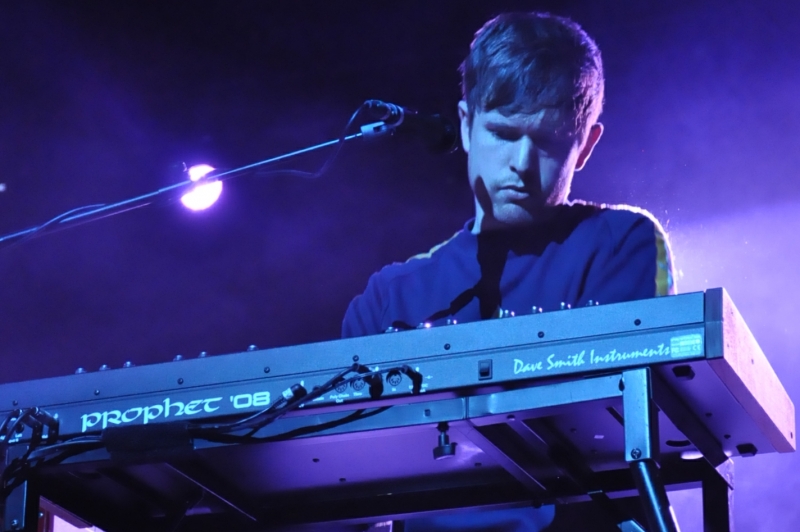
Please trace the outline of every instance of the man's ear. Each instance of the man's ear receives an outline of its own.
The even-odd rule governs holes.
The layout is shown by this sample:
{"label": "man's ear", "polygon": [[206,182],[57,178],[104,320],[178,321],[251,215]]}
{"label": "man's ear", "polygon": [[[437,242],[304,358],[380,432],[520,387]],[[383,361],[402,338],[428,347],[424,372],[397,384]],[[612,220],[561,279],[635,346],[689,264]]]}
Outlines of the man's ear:
{"label": "man's ear", "polygon": [[470,147],[470,123],[467,102],[462,100],[458,104],[458,112],[460,123],[461,143],[465,153],[469,153]]}
{"label": "man's ear", "polygon": [[598,122],[591,126],[587,136],[587,138],[578,156],[575,168],[576,172],[580,170],[584,167],[597,143],[602,135],[604,128],[602,124]]}

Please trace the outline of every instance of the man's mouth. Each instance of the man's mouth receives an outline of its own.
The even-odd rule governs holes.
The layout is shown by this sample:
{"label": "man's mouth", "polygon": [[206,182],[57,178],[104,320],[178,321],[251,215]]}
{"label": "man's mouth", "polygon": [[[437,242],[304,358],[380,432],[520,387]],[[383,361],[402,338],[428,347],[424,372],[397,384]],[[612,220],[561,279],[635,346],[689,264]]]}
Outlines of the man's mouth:
{"label": "man's mouth", "polygon": [[530,195],[529,191],[524,187],[518,186],[505,186],[500,188],[499,194],[507,200],[513,201],[516,200],[522,200],[528,198]]}

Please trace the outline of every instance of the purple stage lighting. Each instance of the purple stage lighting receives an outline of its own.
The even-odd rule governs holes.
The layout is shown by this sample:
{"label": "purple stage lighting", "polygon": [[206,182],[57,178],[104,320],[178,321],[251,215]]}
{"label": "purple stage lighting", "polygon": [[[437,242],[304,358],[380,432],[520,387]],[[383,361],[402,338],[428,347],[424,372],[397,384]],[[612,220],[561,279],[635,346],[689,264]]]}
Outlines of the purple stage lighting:
{"label": "purple stage lighting", "polygon": [[[181,201],[185,207],[195,211],[203,210],[208,208],[216,202],[222,191],[222,181],[211,180],[199,183],[192,187],[190,191],[185,194],[181,197]],[[214,168],[205,164],[191,166],[187,171],[191,181],[198,182],[208,174],[214,170]]]}

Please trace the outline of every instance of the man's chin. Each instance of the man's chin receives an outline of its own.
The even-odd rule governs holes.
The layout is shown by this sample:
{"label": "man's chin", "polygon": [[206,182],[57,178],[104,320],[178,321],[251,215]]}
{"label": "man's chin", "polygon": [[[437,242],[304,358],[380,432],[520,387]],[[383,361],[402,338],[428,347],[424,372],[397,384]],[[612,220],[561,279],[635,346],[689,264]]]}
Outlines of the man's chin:
{"label": "man's chin", "polygon": [[492,209],[491,214],[484,214],[481,220],[480,226],[476,232],[509,229],[527,226],[546,221],[552,217],[555,212],[554,205],[527,202],[523,205],[518,203],[506,203],[496,206]]}
{"label": "man's chin", "polygon": [[545,206],[524,206],[512,203],[503,205],[498,208],[494,209],[493,216],[494,220],[501,226],[520,226],[529,225],[538,221],[544,216]]}

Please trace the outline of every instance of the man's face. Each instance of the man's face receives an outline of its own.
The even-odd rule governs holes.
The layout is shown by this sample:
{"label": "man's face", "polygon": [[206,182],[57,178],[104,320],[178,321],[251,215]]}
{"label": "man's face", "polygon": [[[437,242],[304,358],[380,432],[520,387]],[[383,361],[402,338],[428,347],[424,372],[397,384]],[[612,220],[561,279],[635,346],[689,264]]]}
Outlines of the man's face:
{"label": "man's face", "polygon": [[584,165],[602,131],[600,123],[591,127],[585,143],[582,136],[574,134],[571,118],[556,110],[546,109],[536,113],[505,116],[496,110],[475,112],[470,128],[466,103],[462,101],[459,105],[463,148],[468,155],[468,176],[475,198],[476,218],[473,233],[529,224],[546,217],[546,207],[562,203],[567,200],[574,171]]}

